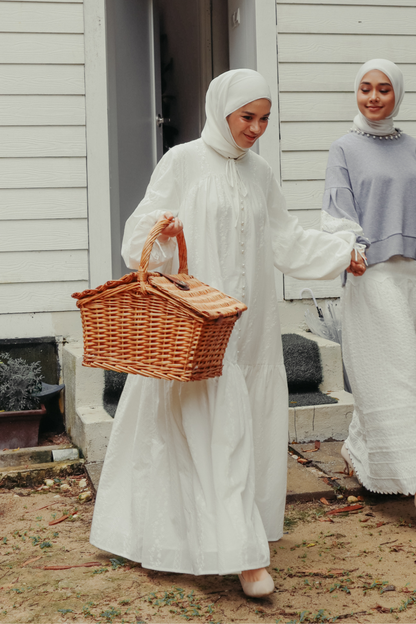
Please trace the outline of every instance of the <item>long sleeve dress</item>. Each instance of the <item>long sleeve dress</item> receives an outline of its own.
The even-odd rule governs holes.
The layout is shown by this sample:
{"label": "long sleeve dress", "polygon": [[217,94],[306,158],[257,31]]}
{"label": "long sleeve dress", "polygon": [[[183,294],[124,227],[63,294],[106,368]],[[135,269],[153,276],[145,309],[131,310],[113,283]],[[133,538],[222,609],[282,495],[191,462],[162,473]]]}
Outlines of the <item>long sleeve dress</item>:
{"label": "long sleeve dress", "polygon": [[323,205],[322,228],[329,232],[352,231],[359,242],[367,246],[368,269],[361,278],[349,274],[342,295],[343,323],[343,359],[354,397],[354,411],[346,445],[358,478],[368,490],[381,493],[416,494],[416,484],[416,140],[402,133],[382,138],[356,131],[337,140],[330,148]]}
{"label": "long sleeve dress", "polygon": [[[332,279],[348,266],[355,236],[344,232],[337,238],[315,230],[304,231],[286,209],[283,196],[267,162],[250,151],[243,159],[230,162],[199,139],[169,150],[155,169],[145,197],[126,224],[123,246],[124,259],[131,268],[137,268],[143,244],[150,228],[167,209],[182,219],[188,250],[189,272],[210,285],[246,303],[249,308],[235,325],[225,356],[222,377],[187,383],[129,376],[118,407],[99,486],[90,541],[97,547],[142,563],[145,568],[196,574],[227,574],[269,565],[268,541],[282,537],[285,501],[288,428],[288,399],[274,277],[274,265],[286,274],[303,279]],[[176,272],[175,241],[154,246],[150,266],[154,268],[164,262],[164,272]]]}

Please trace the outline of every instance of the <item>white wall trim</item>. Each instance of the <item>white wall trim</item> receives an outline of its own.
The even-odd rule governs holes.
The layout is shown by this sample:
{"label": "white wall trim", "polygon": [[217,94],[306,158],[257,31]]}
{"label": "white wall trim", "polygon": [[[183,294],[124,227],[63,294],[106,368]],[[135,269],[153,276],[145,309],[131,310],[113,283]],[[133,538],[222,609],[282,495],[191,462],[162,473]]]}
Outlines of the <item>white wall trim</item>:
{"label": "white wall trim", "polygon": [[278,180],[281,181],[280,166],[280,149],[279,126],[280,122],[279,101],[278,78],[277,51],[277,28],[276,5],[275,0],[256,0],[256,43],[257,69],[266,79],[270,87],[273,101],[272,113],[267,131],[259,141],[259,152],[268,162],[271,166]]}
{"label": "white wall trim", "polygon": [[112,275],[111,246],[111,216],[110,193],[109,152],[107,75],[106,50],[106,25],[105,0],[84,0],[85,38],[86,121],[88,198],[89,232],[89,258],[90,286],[95,287],[110,279]]}
{"label": "white wall trim", "polygon": [[[266,159],[272,168],[277,179],[281,182],[280,145],[280,118],[277,50],[277,23],[276,4],[275,0],[255,0],[256,22],[256,47],[257,69],[265,78],[270,86],[273,103],[272,113],[267,131],[259,141],[259,154]],[[284,299],[283,274],[275,269],[276,290],[279,302]]]}

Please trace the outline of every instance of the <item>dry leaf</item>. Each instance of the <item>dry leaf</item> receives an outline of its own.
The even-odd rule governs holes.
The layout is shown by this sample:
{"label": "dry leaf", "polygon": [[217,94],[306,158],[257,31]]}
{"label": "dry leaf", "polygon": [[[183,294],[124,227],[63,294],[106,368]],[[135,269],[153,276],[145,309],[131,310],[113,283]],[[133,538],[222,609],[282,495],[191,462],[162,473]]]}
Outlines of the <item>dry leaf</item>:
{"label": "dry leaf", "polygon": [[336,514],[340,513],[356,511],[364,508],[365,507],[361,504],[355,504],[357,505],[352,505],[340,508],[327,511],[326,514]]}
{"label": "dry leaf", "polygon": [[384,607],[380,605],[376,605],[375,607],[371,607],[372,610],[375,610],[380,613],[389,613],[390,611],[390,609],[386,607]]}
{"label": "dry leaf", "polygon": [[49,522],[49,526],[55,525],[69,518],[71,516],[67,515],[65,515],[61,517],[60,518]]}
{"label": "dry leaf", "polygon": [[22,564],[22,568],[23,567],[38,560],[42,558],[42,556],[37,556],[37,557],[27,560],[26,562]]}
{"label": "dry leaf", "polygon": [[324,570],[316,569],[304,570],[300,570],[296,573],[289,576],[309,575],[327,577],[329,578],[335,576],[341,576],[354,571],[358,569],[357,568],[353,570],[334,569]]}
{"label": "dry leaf", "polygon": [[43,569],[46,570],[64,570],[73,568],[84,567],[95,567],[104,565],[100,562],[87,562],[82,564],[68,565],[63,564],[63,565],[44,566]]}
{"label": "dry leaf", "polygon": [[325,505],[330,505],[330,504],[326,498],[322,497],[320,500],[320,502],[321,502]]}

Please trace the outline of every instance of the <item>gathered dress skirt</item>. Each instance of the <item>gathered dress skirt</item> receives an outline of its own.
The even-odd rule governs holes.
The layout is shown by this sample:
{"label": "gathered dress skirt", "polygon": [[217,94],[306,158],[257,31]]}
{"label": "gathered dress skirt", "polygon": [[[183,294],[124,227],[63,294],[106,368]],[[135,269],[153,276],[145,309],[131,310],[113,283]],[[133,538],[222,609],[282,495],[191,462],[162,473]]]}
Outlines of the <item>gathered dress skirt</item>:
{"label": "gathered dress skirt", "polygon": [[343,294],[343,357],[354,398],[354,411],[346,446],[350,454],[357,477],[368,490],[380,493],[392,493],[415,494],[416,490],[416,260],[396,256],[385,262],[370,266],[362,278],[349,275]]}

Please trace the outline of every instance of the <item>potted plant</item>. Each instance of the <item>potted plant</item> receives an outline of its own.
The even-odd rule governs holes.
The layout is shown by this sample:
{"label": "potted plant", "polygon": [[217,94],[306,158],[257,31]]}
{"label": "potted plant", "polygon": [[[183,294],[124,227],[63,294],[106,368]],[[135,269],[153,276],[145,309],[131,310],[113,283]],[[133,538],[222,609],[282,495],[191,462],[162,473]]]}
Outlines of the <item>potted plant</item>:
{"label": "potted plant", "polygon": [[13,359],[8,353],[0,353],[0,450],[36,446],[38,442],[40,420],[47,411],[36,395],[42,392],[42,378],[40,362],[29,363],[20,358]]}

